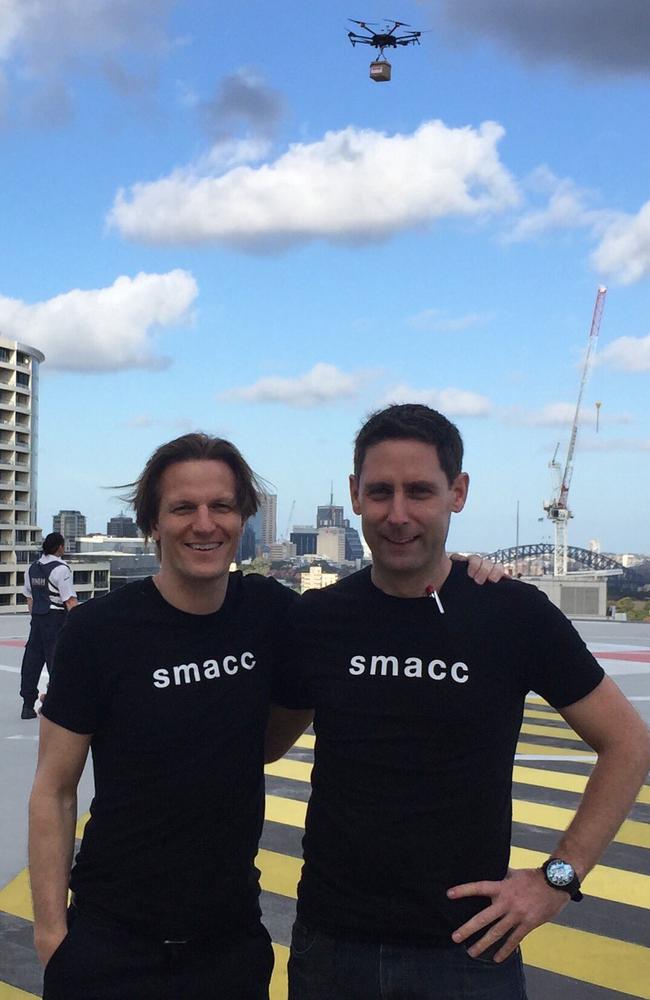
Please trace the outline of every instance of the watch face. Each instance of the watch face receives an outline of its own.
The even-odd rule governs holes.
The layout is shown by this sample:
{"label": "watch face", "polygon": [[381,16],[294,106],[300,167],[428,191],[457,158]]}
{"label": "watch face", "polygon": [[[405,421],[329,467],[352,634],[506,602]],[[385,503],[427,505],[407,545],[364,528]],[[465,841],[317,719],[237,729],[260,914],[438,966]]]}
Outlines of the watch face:
{"label": "watch face", "polygon": [[554,886],[562,887],[570,884],[575,876],[574,868],[567,862],[560,860],[553,860],[548,865],[546,869],[547,878]]}

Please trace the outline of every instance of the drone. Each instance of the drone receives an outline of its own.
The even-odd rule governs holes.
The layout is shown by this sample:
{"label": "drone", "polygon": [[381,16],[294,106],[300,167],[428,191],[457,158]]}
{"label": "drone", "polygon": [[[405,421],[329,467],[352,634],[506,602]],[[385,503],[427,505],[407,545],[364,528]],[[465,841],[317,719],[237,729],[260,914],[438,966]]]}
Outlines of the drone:
{"label": "drone", "polygon": [[378,82],[388,82],[391,77],[391,66],[384,56],[384,49],[413,44],[420,44],[421,31],[409,30],[400,34],[395,33],[401,28],[411,28],[407,23],[398,21],[385,21],[383,31],[377,32],[372,30],[376,23],[370,23],[349,18],[351,22],[357,25],[368,34],[362,34],[353,30],[348,31],[348,37],[352,45],[361,44],[369,45],[379,50],[379,57],[370,64],[370,78]]}

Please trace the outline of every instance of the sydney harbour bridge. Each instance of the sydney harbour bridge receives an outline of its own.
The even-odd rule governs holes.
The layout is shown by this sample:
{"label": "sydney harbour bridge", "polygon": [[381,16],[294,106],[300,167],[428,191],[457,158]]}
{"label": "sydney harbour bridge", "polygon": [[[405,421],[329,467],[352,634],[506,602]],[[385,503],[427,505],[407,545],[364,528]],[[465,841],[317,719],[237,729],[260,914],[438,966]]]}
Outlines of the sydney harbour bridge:
{"label": "sydney harbour bridge", "polygon": [[[639,575],[612,558],[590,550],[574,546],[567,546],[568,559],[578,564],[586,570],[605,572],[612,575],[622,576],[630,583],[635,584],[640,582]],[[486,555],[491,559],[506,564],[519,563],[529,559],[543,559],[547,557],[551,566],[555,548],[552,543],[538,543],[536,544],[522,545],[499,549]]]}

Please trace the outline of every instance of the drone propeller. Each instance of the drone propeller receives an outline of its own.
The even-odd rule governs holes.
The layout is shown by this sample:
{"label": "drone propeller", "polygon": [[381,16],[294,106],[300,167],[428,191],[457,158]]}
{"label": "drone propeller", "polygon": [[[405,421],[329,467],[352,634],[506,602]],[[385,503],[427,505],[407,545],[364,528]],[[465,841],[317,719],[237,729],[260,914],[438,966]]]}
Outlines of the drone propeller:
{"label": "drone propeller", "polygon": [[350,18],[348,20],[362,27],[367,27],[371,25],[376,26],[379,22],[367,22]]}

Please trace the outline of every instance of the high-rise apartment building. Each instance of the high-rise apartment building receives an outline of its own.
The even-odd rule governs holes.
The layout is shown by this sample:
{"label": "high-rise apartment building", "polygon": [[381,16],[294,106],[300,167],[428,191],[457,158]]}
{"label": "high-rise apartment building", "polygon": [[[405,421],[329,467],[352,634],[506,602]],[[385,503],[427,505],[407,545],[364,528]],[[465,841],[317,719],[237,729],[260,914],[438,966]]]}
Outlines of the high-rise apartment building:
{"label": "high-rise apartment building", "polygon": [[256,540],[256,548],[268,547],[277,540],[277,495],[272,494],[262,493],[260,506],[256,514],[251,520]]}
{"label": "high-rise apartment building", "polygon": [[41,542],[41,532],[37,525],[38,394],[39,366],[45,356],[36,349],[0,336],[0,614],[23,609],[26,603],[22,593],[25,570],[34,558]]}
{"label": "high-rise apartment building", "polygon": [[53,526],[52,530],[59,533],[64,537],[65,543],[65,552],[72,553],[77,551],[76,541],[80,538],[85,537],[87,533],[86,518],[79,510],[60,510],[58,514],[53,516]]}

